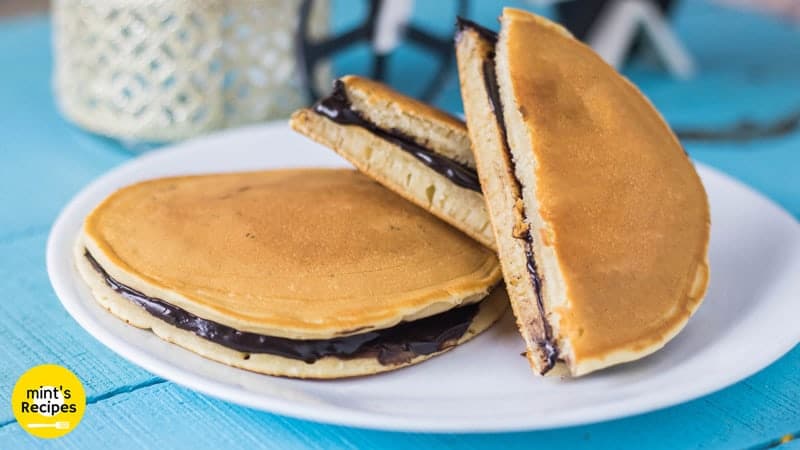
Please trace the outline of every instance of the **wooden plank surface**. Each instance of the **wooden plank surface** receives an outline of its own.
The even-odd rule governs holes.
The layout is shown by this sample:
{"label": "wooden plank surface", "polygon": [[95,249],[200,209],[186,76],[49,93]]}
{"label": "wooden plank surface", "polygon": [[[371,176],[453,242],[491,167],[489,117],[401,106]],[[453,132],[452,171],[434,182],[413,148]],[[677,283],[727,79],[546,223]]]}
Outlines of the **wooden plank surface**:
{"label": "wooden plank surface", "polygon": [[[203,396],[160,379],[122,360],[90,337],[63,310],[49,287],[44,264],[44,248],[49,227],[60,209],[78,189],[103,172],[133,156],[116,142],[88,134],[65,123],[57,113],[50,91],[49,27],[45,18],[0,23],[0,205],[0,284],[0,404],[6,405],[15,379],[31,366],[47,362],[61,363],[75,371],[85,384],[90,405],[81,426],[65,438],[48,442],[33,440],[17,426],[7,406],[0,408],[0,449],[35,447],[72,448],[219,448],[221,443],[231,448],[486,448],[490,447],[531,448],[558,446],[565,448],[765,448],[787,434],[800,434],[800,349],[796,349],[762,373],[721,392],[674,408],[608,423],[542,432],[468,436],[389,433],[315,424],[250,410]],[[676,128],[725,129],[746,118],[761,123],[776,122],[800,106],[800,30],[767,18],[732,12],[699,2],[684,2],[676,22],[700,64],[701,74],[692,81],[676,81],[644,65],[628,71]],[[773,138],[748,141],[684,142],[690,154],[751,184],[800,217],[800,134],[795,130]],[[460,107],[455,79],[451,77],[438,104],[456,112]],[[474,14],[488,24],[498,5],[481,1]],[[798,448],[797,440],[781,448]]]}
{"label": "wooden plank surface", "polygon": [[[800,359],[800,349],[796,349],[788,356],[762,372],[731,389],[676,407],[632,418],[588,426],[540,432],[475,435],[469,436],[392,433],[316,424],[255,411],[210,398],[170,383],[160,383],[117,394],[92,403],[79,427],[69,435],[52,443],[52,448],[75,449],[95,448],[100,441],[105,448],[185,448],[189,442],[194,449],[218,448],[220,442],[235,443],[234,448],[454,448],[473,449],[494,447],[510,449],[550,448],[557,445],[564,448],[609,448],[674,449],[688,447],[690,443],[703,443],[702,448],[764,448],[776,438],[796,431],[800,409],[795,394],[800,386],[800,374],[797,364]],[[34,439],[15,425],[0,427],[0,441],[14,448],[20,448]]]}

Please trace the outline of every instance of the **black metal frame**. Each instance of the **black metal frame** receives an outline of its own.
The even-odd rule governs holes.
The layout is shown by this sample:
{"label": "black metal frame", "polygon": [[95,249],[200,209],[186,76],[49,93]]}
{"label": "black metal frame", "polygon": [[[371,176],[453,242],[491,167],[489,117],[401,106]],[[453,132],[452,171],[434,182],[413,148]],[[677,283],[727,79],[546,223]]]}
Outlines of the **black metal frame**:
{"label": "black metal frame", "polygon": [[[308,35],[308,29],[313,0],[304,0],[299,9],[299,22],[295,41],[300,75],[309,95],[312,100],[320,98],[324,93],[319,92],[314,84],[314,73],[317,66],[321,61],[329,59],[338,52],[359,42],[371,40],[374,35],[377,16],[383,2],[391,0],[369,0],[369,10],[365,22],[342,34],[318,41],[311,40]],[[428,50],[436,55],[439,62],[439,66],[433,78],[424,88],[419,96],[423,101],[430,101],[440,90],[445,81],[454,58],[453,42],[451,38],[440,38],[413,24],[409,24],[405,31],[405,40]],[[385,82],[388,55],[373,53],[373,60],[371,78]],[[456,0],[456,16],[467,16],[469,0]]]}

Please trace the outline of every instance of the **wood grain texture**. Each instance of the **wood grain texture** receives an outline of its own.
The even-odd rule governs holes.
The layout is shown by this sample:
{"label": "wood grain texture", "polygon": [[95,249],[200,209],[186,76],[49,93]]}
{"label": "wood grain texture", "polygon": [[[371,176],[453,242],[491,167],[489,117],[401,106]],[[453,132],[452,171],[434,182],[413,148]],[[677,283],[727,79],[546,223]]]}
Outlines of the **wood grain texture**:
{"label": "wood grain texture", "polygon": [[[220,448],[436,448],[624,448],[672,449],[763,448],[788,433],[800,434],[800,349],[795,349],[772,366],[738,385],[690,403],[645,415],[594,425],[541,432],[467,436],[390,433],[315,424],[251,410],[206,397],[155,377],[119,358],[85,333],[65,312],[50,289],[44,265],[44,247],[49,228],[61,207],[86,183],[110,168],[134,156],[119,143],[82,132],[63,121],[57,113],[50,89],[50,34],[46,18],[0,22],[0,268],[0,448]],[[643,64],[628,70],[674,126],[721,127],[745,118],[760,122],[780,117],[800,105],[800,30],[765,17],[734,12],[699,1],[679,3],[676,25],[698,61],[701,71],[695,80],[678,82]],[[16,378],[31,366],[48,362],[62,363],[76,372],[85,384],[90,405],[81,426],[65,438],[46,442],[29,437],[13,420],[7,401]],[[723,170],[757,188],[800,218],[800,183],[796,180],[800,162],[800,133],[796,132],[778,138],[743,142],[711,142],[686,144],[692,157]],[[437,103],[453,112],[460,109],[457,80],[452,76]],[[476,2],[473,13],[482,23],[493,24],[502,2]],[[413,64],[398,64],[400,83],[413,83]],[[341,73],[365,61],[348,55],[337,62]],[[800,448],[797,440],[784,444],[781,449]],[[425,2],[428,15],[435,2]]]}
{"label": "wood grain texture", "polygon": [[[588,426],[540,432],[474,435],[416,434],[380,432],[317,424],[273,415],[235,406],[168,383],[145,387],[129,393],[121,393],[90,405],[81,424],[72,434],[51,443],[53,448],[74,449],[96,448],[99,441],[106,448],[186,448],[189,442],[194,449],[217,448],[220,442],[235,443],[235,448],[299,449],[304,448],[444,448],[476,449],[489,448],[523,449],[560,447],[567,448],[628,448],[665,449],[686,448],[692,443],[703,443],[702,448],[757,448],[771,439],[793,432],[800,414],[797,398],[786,394],[800,390],[800,373],[797,369],[800,349],[796,350],[769,368],[731,389],[676,407],[632,418]],[[21,447],[31,438],[13,423],[0,429],[0,441],[15,449]]]}
{"label": "wood grain texture", "polygon": [[[47,363],[61,364],[73,370],[84,383],[88,401],[127,386],[133,386],[151,381],[155,378],[146,371],[124,362],[81,329],[59,304],[46,281],[44,254],[46,234],[41,233],[11,242],[0,242],[0,254],[5,256],[0,261],[0,278],[3,284],[3,300],[0,304],[0,376],[0,386],[7,387],[0,390],[0,404],[9,405],[11,389],[16,379],[32,366]],[[9,408],[5,407],[0,410],[0,425],[14,419]]]}

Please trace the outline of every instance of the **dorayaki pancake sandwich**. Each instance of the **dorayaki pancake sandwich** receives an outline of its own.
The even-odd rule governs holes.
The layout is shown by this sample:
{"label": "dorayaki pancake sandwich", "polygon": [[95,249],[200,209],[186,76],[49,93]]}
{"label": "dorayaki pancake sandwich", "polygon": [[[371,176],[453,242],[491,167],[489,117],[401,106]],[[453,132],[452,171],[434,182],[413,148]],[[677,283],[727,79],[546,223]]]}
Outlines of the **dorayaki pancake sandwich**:
{"label": "dorayaki pancake sandwich", "polygon": [[709,208],[702,182],[674,134],[653,106],[634,86],[560,26],[526,12],[505,8],[499,35],[470,22],[460,21],[456,43],[458,67],[469,133],[481,183],[494,230],[507,289],[532,368],[540,374],[568,371],[573,377],[642,357],[659,349],[682,329],[705,295],[709,272],[707,257],[710,223]]}
{"label": "dorayaki pancake sandwich", "polygon": [[289,123],[295,130],[334,150],[360,170],[390,189],[432,213],[490,248],[495,248],[495,241],[476,171],[467,131],[463,122],[437,109],[401,94],[378,82],[355,76],[347,76],[335,81],[333,92],[311,107],[295,112]]}
{"label": "dorayaki pancake sandwich", "polygon": [[92,211],[86,219],[75,249],[76,266],[97,300],[113,314],[135,326],[151,330],[160,337],[215,361],[257,372],[300,378],[336,378],[378,373],[418,363],[466,341],[488,328],[502,315],[508,300],[502,285],[500,266],[493,252],[355,170],[297,169],[166,178],[142,182],[116,191]]}

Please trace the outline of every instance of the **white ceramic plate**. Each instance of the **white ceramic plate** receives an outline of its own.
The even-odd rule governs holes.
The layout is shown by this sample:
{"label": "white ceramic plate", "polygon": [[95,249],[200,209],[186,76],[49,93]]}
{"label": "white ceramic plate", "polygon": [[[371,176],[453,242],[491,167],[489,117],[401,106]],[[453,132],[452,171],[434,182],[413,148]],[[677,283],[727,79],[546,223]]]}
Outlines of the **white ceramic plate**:
{"label": "white ceramic plate", "polygon": [[270,377],[228,367],[205,359],[122,322],[99,307],[77,275],[71,259],[71,249],[85,214],[116,188],[144,179],[176,174],[302,166],[348,166],[335,154],[294,133],[282,124],[243,129],[206,137],[145,155],[115,169],[90,184],[69,203],[55,223],[48,242],[47,263],[51,283],[66,309],[82,327],[118,354],[160,376],[212,396],[259,409],[312,420],[362,427],[399,430],[465,432],[543,429],[606,420],[666,407],[716,391],[759,371],[792,348],[800,339],[797,318],[800,314],[800,227],[789,214],[738,182],[706,167],[699,168],[712,205],[711,284],[706,300],[684,331],[662,350],[648,358],[573,381],[535,377],[521,354],[524,346],[509,317],[473,341],[422,364],[387,374],[340,381],[303,381]]}

